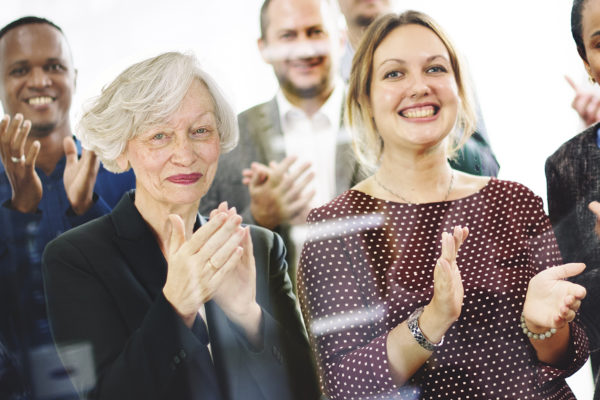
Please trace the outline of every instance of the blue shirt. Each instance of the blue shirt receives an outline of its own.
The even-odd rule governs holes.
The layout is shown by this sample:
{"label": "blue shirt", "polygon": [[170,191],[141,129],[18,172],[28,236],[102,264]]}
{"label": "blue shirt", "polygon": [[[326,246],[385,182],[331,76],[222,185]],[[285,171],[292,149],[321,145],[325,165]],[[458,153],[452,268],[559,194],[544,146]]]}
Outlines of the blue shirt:
{"label": "blue shirt", "polygon": [[42,183],[43,194],[36,213],[23,213],[6,207],[12,196],[12,189],[3,165],[0,164],[0,336],[6,341],[5,345],[22,362],[32,350],[52,343],[46,312],[41,269],[41,257],[47,243],[62,233],[76,226],[108,213],[120,199],[124,193],[135,186],[135,177],[131,170],[122,174],[113,174],[100,166],[94,189],[94,204],[85,214],[78,216],[72,210],[64,188],[63,177],[66,160],[64,156],[56,166],[53,172],[49,175],[36,168],[37,173]]}

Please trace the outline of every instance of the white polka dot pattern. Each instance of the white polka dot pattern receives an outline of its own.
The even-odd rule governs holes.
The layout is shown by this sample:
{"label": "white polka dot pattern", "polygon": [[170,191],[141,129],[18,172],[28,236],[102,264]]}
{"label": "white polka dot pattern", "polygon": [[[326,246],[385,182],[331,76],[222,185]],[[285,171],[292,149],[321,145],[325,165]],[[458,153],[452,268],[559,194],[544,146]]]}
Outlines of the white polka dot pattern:
{"label": "white polka dot pattern", "polygon": [[[571,324],[573,346],[569,371],[560,370],[537,362],[534,350],[519,328],[519,319],[529,279],[540,270],[562,263],[550,224],[543,210],[541,200],[525,187],[517,183],[492,179],[481,191],[460,200],[414,205],[380,200],[358,191],[347,191],[323,207],[313,210],[309,216],[310,232],[303,249],[298,274],[300,300],[315,352],[324,389],[331,399],[500,399],[574,399],[564,379],[586,361],[588,350],[587,338],[578,324]],[[441,250],[441,234],[456,225],[469,226],[470,234],[460,251],[458,261],[465,291],[464,302],[460,318],[446,333],[444,343],[402,389],[394,386],[388,367],[386,343],[387,333],[404,320],[418,307],[430,302],[433,291],[433,268]]]}

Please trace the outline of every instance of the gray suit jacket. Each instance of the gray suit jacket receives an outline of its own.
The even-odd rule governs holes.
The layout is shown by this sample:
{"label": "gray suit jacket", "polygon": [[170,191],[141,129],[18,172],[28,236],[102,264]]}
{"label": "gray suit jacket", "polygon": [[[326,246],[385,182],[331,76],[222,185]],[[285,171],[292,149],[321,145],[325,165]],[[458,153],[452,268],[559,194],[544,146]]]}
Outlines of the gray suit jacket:
{"label": "gray suit jacket", "polygon": [[[244,219],[246,223],[256,224],[250,212],[250,196],[247,186],[242,183],[242,169],[250,167],[252,162],[259,162],[265,164],[271,161],[279,161],[286,157],[278,107],[275,98],[271,101],[255,106],[241,113],[238,117],[238,122],[240,130],[240,139],[236,148],[230,152],[221,156],[215,179],[209,191],[202,199],[199,212],[206,215],[222,201],[228,201],[230,206],[235,206]],[[359,165],[353,153],[348,132],[344,128],[339,128],[335,167],[336,171],[336,195],[348,189],[362,179]],[[287,260],[291,271],[295,271],[296,257],[295,248],[292,244],[289,232],[290,227],[284,224],[274,230],[281,235],[288,250]]]}

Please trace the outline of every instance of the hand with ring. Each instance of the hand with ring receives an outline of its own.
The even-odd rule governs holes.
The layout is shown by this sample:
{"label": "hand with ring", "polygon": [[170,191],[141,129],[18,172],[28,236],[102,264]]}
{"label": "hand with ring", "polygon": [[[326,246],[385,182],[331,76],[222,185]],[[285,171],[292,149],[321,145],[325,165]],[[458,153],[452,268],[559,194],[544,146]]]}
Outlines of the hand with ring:
{"label": "hand with ring", "polygon": [[22,114],[16,114],[12,121],[9,115],[5,115],[0,122],[0,158],[3,164],[12,189],[12,195],[10,203],[11,208],[24,213],[36,213],[43,191],[41,181],[35,170],[35,164],[41,147],[40,142],[36,140],[32,141],[28,139],[31,127],[31,122],[24,119]]}

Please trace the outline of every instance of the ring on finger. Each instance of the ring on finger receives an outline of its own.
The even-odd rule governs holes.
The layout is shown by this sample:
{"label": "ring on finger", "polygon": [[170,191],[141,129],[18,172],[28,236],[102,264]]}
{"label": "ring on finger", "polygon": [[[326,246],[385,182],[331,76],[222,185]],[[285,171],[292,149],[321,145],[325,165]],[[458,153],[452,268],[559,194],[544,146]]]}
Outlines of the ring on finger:
{"label": "ring on finger", "polygon": [[220,269],[213,263],[211,259],[208,259],[207,263],[208,263],[210,267],[216,270]]}
{"label": "ring on finger", "polygon": [[13,163],[24,163],[25,161],[25,155],[23,154],[19,157],[10,156],[12,157],[10,158]]}

